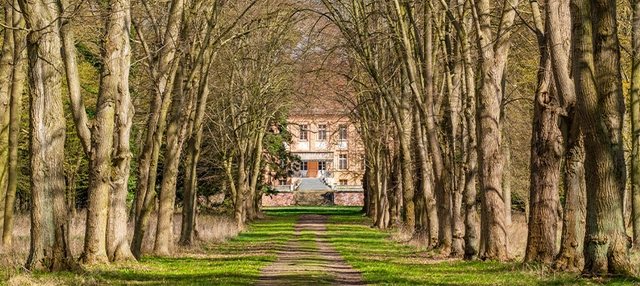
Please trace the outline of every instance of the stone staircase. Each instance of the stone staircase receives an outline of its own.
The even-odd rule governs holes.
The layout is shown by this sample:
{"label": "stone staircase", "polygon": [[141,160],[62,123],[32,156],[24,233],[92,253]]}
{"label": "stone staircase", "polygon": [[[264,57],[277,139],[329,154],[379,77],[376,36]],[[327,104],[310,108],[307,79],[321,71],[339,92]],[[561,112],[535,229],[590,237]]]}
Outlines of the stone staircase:
{"label": "stone staircase", "polygon": [[296,205],[303,206],[329,206],[334,205],[334,194],[332,190],[320,179],[316,178],[301,178],[300,183],[294,192],[294,200]]}

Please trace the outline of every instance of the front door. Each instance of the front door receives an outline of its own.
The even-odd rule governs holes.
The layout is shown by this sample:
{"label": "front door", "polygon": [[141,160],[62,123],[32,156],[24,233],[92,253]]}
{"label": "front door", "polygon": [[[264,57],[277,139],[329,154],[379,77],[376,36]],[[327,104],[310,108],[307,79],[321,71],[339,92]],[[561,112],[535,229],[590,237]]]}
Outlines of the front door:
{"label": "front door", "polygon": [[311,178],[316,178],[318,174],[318,162],[308,162],[308,177]]}

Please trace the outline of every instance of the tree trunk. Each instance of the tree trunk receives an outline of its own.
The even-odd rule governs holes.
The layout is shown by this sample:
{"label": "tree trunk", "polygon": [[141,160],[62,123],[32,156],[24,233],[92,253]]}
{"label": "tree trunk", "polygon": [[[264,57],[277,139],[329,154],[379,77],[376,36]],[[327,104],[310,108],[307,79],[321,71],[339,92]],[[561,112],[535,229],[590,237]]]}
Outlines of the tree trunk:
{"label": "tree trunk", "polygon": [[107,233],[107,253],[110,260],[119,262],[133,260],[127,235],[127,220],[126,200],[128,193],[128,186],[130,170],[130,163],[132,156],[130,149],[130,134],[134,112],[134,109],[129,92],[129,74],[131,50],[129,42],[130,16],[130,0],[110,0],[109,5],[110,14],[107,22],[105,40],[103,46],[103,69],[107,71],[108,75],[103,75],[102,79],[105,83],[104,87],[109,89],[116,96],[115,107],[115,131],[113,138],[112,172]]}
{"label": "tree trunk", "polygon": [[475,81],[473,69],[471,63],[471,55],[469,49],[463,49],[463,53],[465,58],[465,77],[467,90],[466,95],[465,119],[467,125],[466,162],[464,170],[465,182],[463,194],[465,213],[464,221],[465,225],[465,233],[464,237],[465,247],[464,260],[475,260],[479,252],[478,245],[477,216],[476,201],[477,197],[476,193],[477,161],[476,138],[476,129],[475,112],[476,108],[475,87]]}
{"label": "tree trunk", "polygon": [[245,198],[246,184],[246,175],[245,168],[246,162],[245,158],[246,148],[247,143],[246,142],[240,146],[238,157],[238,167],[236,179],[236,194],[235,201],[234,216],[238,229],[243,230],[245,229],[244,220],[244,202]]}
{"label": "tree trunk", "polygon": [[504,211],[504,201],[502,195],[502,184],[503,158],[500,145],[501,134],[500,121],[500,106],[503,91],[501,85],[510,45],[510,31],[515,15],[515,8],[519,5],[519,0],[504,0],[497,36],[501,36],[493,41],[491,19],[491,6],[489,0],[481,0],[476,2],[474,14],[477,22],[478,41],[477,43],[481,65],[480,69],[479,94],[477,98],[477,120],[478,152],[482,211],[481,222],[481,258],[492,260],[507,260],[509,256],[507,249],[507,236]]}
{"label": "tree trunk", "polygon": [[632,0],[631,4],[633,11],[632,34],[632,70],[630,98],[631,106],[631,120],[632,144],[631,167],[632,206],[632,210],[633,244],[633,249],[640,249],[640,0]]}
{"label": "tree trunk", "polygon": [[154,254],[164,256],[172,254],[174,246],[174,238],[173,225],[177,178],[183,142],[186,134],[187,124],[187,119],[193,106],[193,99],[189,88],[184,86],[185,78],[185,74],[188,70],[184,67],[185,63],[181,61],[183,66],[180,67],[177,75],[174,88],[172,106],[166,134],[167,140],[160,193],[156,234],[154,248]]}
{"label": "tree trunk", "polygon": [[[13,35],[13,30],[9,28],[5,28],[0,58],[0,207],[5,208],[5,201],[8,189],[9,180],[9,155],[13,146],[9,144],[10,130],[11,120],[10,122],[12,74],[12,67],[15,47]],[[10,3],[7,1],[3,6],[5,22],[12,23],[13,13]],[[4,223],[6,210],[0,208],[0,222]]]}
{"label": "tree trunk", "polygon": [[206,75],[199,89],[198,99],[191,138],[187,142],[187,155],[186,174],[184,194],[184,203],[182,215],[182,225],[180,241],[180,245],[192,245],[197,237],[196,218],[197,220],[197,166],[200,154],[200,149],[203,133],[203,125],[209,92]]}
{"label": "tree trunk", "polygon": [[524,262],[530,262],[535,261],[547,264],[552,263],[557,252],[557,216],[558,194],[560,175],[560,167],[562,155],[562,135],[558,126],[559,120],[560,103],[554,87],[548,44],[548,38],[540,29],[538,41],[541,53],[538,74],[538,83],[534,103],[534,112],[531,144],[530,181],[530,208],[528,224],[528,236]]}
{"label": "tree trunk", "polygon": [[[135,199],[135,221],[134,234],[131,246],[132,252],[136,258],[140,258],[144,235],[148,226],[148,221],[156,193],[157,166],[160,148],[166,124],[166,118],[170,104],[173,84],[178,66],[175,62],[177,58],[177,46],[179,42],[179,34],[182,24],[184,5],[184,0],[172,0],[168,19],[161,50],[158,56],[151,55],[151,51],[146,48],[147,58],[152,60],[151,67],[156,84],[154,98],[151,103],[151,113],[147,123],[146,137],[143,149],[138,158],[138,174]],[[136,30],[144,46],[148,46],[138,27]]]}
{"label": "tree trunk", "polygon": [[575,122],[570,124],[572,128],[568,137],[565,159],[564,175],[565,195],[565,199],[560,250],[554,263],[554,268],[561,271],[579,271],[584,265],[583,247],[585,231],[586,195],[584,160],[585,152],[579,127],[578,123]]}
{"label": "tree trunk", "polygon": [[626,235],[622,207],[622,193],[624,189],[626,175],[621,136],[622,118],[624,107],[620,70],[619,42],[617,36],[615,1],[605,0],[595,1],[572,1],[572,7],[574,54],[573,64],[580,121],[584,133],[585,159],[585,174],[587,190],[587,205],[585,243],[584,249],[585,263],[583,274],[597,276],[609,274],[630,274],[629,252],[630,238]]}
{"label": "tree trunk", "polygon": [[504,160],[503,185],[503,193],[505,213],[505,223],[508,227],[512,225],[512,205],[511,201],[512,187],[512,174],[511,170],[512,166],[511,141],[508,135],[508,130],[506,127],[507,124],[504,124],[503,127],[502,141],[503,141],[502,149],[504,156]]}
{"label": "tree trunk", "polygon": [[416,143],[418,151],[420,178],[420,184],[418,187],[421,189],[419,193],[422,197],[418,198],[424,201],[425,207],[426,228],[429,241],[428,242],[427,248],[433,248],[437,246],[438,242],[439,227],[436,203],[433,190],[431,169],[429,166],[429,160],[427,151],[427,147],[425,143],[425,138],[420,118],[421,116],[416,109],[415,120],[417,121],[414,126],[416,134]]}
{"label": "tree trunk", "polygon": [[31,186],[31,245],[26,268],[34,270],[38,269],[54,271],[76,269],[77,265],[71,254],[69,242],[69,221],[66,208],[63,165],[64,159],[64,146],[66,127],[63,111],[61,88],[62,81],[59,72],[62,68],[62,60],[60,54],[61,45],[57,25],[52,25],[58,18],[58,10],[55,3],[36,1],[31,2],[19,1],[20,7],[24,14],[27,28],[30,32],[27,45],[29,58],[29,80],[31,96],[30,122]]}
{"label": "tree trunk", "polygon": [[[8,180],[4,210],[3,237],[3,249],[10,249],[12,244],[12,238],[14,222],[15,200],[17,188],[18,168],[18,159],[20,112],[20,108],[26,75],[25,64],[25,40],[26,32],[21,30],[12,30],[13,41],[15,46],[13,52],[13,63],[10,95],[9,118],[9,133],[8,144],[9,148],[8,161]],[[12,14],[12,23],[14,27],[23,27],[24,23],[21,12],[17,1],[13,1]]]}
{"label": "tree trunk", "polygon": [[[249,204],[247,210],[247,216],[249,220],[254,220],[258,218],[258,215],[256,209],[256,202],[255,198],[262,195],[262,191],[257,189],[259,177],[262,173],[261,166],[263,150],[263,143],[264,133],[265,132],[261,130],[257,132],[256,137],[255,150],[253,158],[253,163],[249,187],[249,197],[246,199]],[[267,126],[262,126],[264,131]]]}

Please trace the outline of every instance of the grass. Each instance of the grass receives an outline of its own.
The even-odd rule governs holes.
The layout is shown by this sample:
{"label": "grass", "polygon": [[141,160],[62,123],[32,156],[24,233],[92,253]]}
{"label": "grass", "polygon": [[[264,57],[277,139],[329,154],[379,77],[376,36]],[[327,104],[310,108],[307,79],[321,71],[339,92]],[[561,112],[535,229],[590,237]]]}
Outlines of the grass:
{"label": "grass", "polygon": [[640,284],[640,280],[636,278],[615,278],[596,280],[580,278],[577,273],[556,273],[545,267],[517,262],[501,262],[465,261],[438,258],[437,253],[424,251],[413,245],[396,241],[391,238],[397,236],[395,232],[377,230],[369,227],[373,221],[359,214],[359,210],[354,209],[351,215],[344,213],[338,216],[332,216],[329,222],[327,239],[349,264],[362,272],[365,283],[373,285],[568,285],[589,285],[598,284],[617,285]]}
{"label": "grass", "polygon": [[[638,278],[613,278],[596,280],[579,278],[577,273],[556,273],[543,266],[513,262],[508,263],[475,261],[471,262],[439,258],[437,253],[422,250],[417,246],[393,239],[399,237],[396,231],[383,231],[371,228],[372,221],[362,215],[358,207],[292,207],[266,209],[268,216],[264,219],[251,224],[248,231],[222,242],[207,242],[196,248],[180,250],[174,257],[143,256],[142,262],[89,268],[84,274],[62,273],[25,273],[19,269],[0,279],[0,284],[21,285],[96,285],[110,284],[115,285],[253,285],[257,280],[260,269],[277,259],[276,251],[284,248],[286,243],[294,236],[294,224],[301,214],[323,214],[330,215],[328,230],[325,238],[344,258],[351,265],[362,272],[365,283],[375,285],[589,285],[599,284],[616,285],[640,284]],[[330,275],[313,270],[308,272],[293,272],[288,274],[303,285],[331,284]],[[297,240],[306,249],[317,249],[315,235],[303,230]],[[307,263],[311,266],[321,260],[313,255]],[[512,251],[525,246],[511,245]],[[634,253],[634,266],[639,261]],[[222,222],[216,219],[206,223]]]}
{"label": "grass", "polygon": [[206,243],[195,249],[181,251],[174,257],[143,256],[141,262],[97,267],[88,269],[86,273],[81,274],[65,273],[37,273],[13,275],[7,282],[14,285],[102,285],[106,284],[121,285],[253,285],[257,279],[260,269],[273,261],[277,258],[275,251],[283,248],[285,243],[292,238],[297,215],[274,215],[249,226],[249,231],[236,237],[220,243]]}

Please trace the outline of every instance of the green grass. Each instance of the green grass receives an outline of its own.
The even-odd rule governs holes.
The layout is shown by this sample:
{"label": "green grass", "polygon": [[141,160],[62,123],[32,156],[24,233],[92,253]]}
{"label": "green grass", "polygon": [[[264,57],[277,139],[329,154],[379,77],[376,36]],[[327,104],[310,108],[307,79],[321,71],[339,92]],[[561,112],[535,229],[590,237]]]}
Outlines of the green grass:
{"label": "green grass", "polygon": [[371,228],[372,221],[360,214],[357,209],[350,214],[342,212],[340,216],[331,216],[328,227],[328,240],[350,265],[362,272],[365,283],[375,285],[558,285],[575,284],[582,285],[605,284],[610,285],[639,284],[640,280],[636,278],[617,278],[601,280],[580,279],[577,273],[553,273],[543,267],[514,262],[506,263],[499,262],[465,261],[432,258],[436,255],[431,252],[426,252],[410,245],[394,241],[390,238],[392,233]]}
{"label": "green grass", "polygon": [[85,274],[57,273],[34,273],[20,277],[14,277],[14,284],[35,284],[74,285],[85,284],[104,285],[102,284],[121,285],[133,284],[138,285],[253,285],[257,280],[260,269],[277,259],[275,252],[283,248],[285,243],[293,237],[294,227],[298,214],[270,216],[249,226],[249,231],[241,234],[237,237],[228,241],[210,245],[205,245],[200,253],[189,253],[175,257],[166,257],[144,256],[140,263],[130,263],[90,269]]}
{"label": "green grass", "polygon": [[[370,228],[372,221],[361,214],[359,207],[291,207],[266,209],[268,215],[266,219],[251,224],[248,231],[229,241],[205,246],[197,252],[181,254],[176,257],[163,257],[145,256],[140,263],[132,263],[89,269],[85,274],[59,273],[54,274],[40,273],[23,274],[13,277],[12,284],[99,285],[107,284],[116,285],[134,284],[139,285],[253,285],[257,280],[260,269],[277,259],[275,251],[282,249],[293,236],[295,222],[301,214],[322,214],[331,215],[326,238],[337,251],[341,253],[348,263],[362,272],[365,283],[375,285],[557,285],[573,284],[582,285],[606,284],[611,285],[640,284],[640,280],[633,278],[616,278],[599,280],[581,279],[574,273],[554,273],[541,266],[518,263],[483,262],[479,261],[440,260],[433,258],[434,254],[391,239],[392,232]],[[313,270],[308,272],[293,272],[287,274],[302,285],[330,284],[333,279],[331,275]],[[315,234],[304,230],[298,237],[298,243],[306,249],[317,249]],[[303,265],[312,265],[322,261],[319,257],[311,256]]]}

